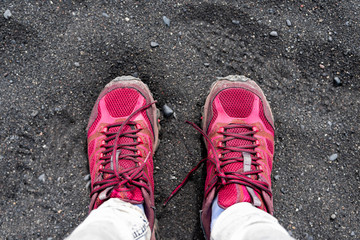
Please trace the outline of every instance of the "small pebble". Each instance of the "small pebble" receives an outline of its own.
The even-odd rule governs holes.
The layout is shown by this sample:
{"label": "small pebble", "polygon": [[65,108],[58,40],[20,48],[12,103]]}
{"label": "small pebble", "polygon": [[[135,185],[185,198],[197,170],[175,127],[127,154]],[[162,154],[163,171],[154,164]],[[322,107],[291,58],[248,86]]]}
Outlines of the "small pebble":
{"label": "small pebble", "polygon": [[240,21],[236,20],[232,20],[232,23],[238,25],[240,24]]}
{"label": "small pebble", "polygon": [[9,19],[12,15],[11,11],[8,9],[4,12],[4,15],[3,15],[5,19]]}
{"label": "small pebble", "polygon": [[337,77],[334,77],[334,81],[333,81],[335,86],[341,86],[342,84],[342,83],[339,77],[335,76]]}
{"label": "small pebble", "polygon": [[45,174],[41,174],[38,178],[39,181],[45,182]]}
{"label": "small pebble", "polygon": [[286,190],[283,188],[280,189],[281,193],[286,194]]}
{"label": "small pebble", "polygon": [[338,158],[338,154],[334,153],[336,154],[332,154],[329,158],[330,161],[334,161]]}
{"label": "small pebble", "polygon": [[166,25],[169,26],[170,26],[170,19],[165,16],[163,16],[163,20]]}
{"label": "small pebble", "polygon": [[163,111],[163,113],[165,117],[169,117],[173,115],[174,113],[174,111],[166,104],[165,104],[162,109]]}
{"label": "small pebble", "polygon": [[105,13],[102,13],[102,16],[109,18],[110,17],[107,13],[103,12]]}
{"label": "small pebble", "polygon": [[287,26],[290,26],[288,27],[292,26],[292,24],[290,20],[288,18],[286,21]]}
{"label": "small pebble", "polygon": [[90,189],[91,183],[91,181],[88,181],[86,184],[85,188],[88,189]]}
{"label": "small pebble", "polygon": [[328,38],[329,43],[330,42],[334,41],[333,40],[333,39],[330,35]]}
{"label": "small pebble", "polygon": [[351,236],[355,236],[355,232],[353,230],[351,233]]}
{"label": "small pebble", "polygon": [[30,115],[33,117],[36,117],[38,115],[39,111],[35,110],[34,109]]}
{"label": "small pebble", "polygon": [[136,78],[140,77],[139,76],[139,73],[138,72],[134,72],[133,74],[132,72],[132,76]]}
{"label": "small pebble", "polygon": [[76,67],[80,67],[80,63],[78,62],[74,62],[74,64]]}
{"label": "small pebble", "polygon": [[210,65],[210,63],[204,63],[205,68],[206,67],[209,67]]}
{"label": "small pebble", "polygon": [[151,42],[150,45],[152,48],[155,48],[159,46],[160,45],[156,42]]}
{"label": "small pebble", "polygon": [[278,37],[278,33],[275,31],[271,31],[270,34],[270,36],[274,37]]}
{"label": "small pebble", "polygon": [[88,174],[84,176],[84,181],[89,181],[91,177],[90,178],[90,174]]}
{"label": "small pebble", "polygon": [[275,182],[276,181],[280,179],[280,176],[279,175],[275,175],[274,178]]}
{"label": "small pebble", "polygon": [[128,22],[130,21],[130,18],[126,17],[125,16],[125,21]]}
{"label": "small pebble", "polygon": [[322,64],[319,64],[319,66],[322,70],[323,69],[326,67]]}
{"label": "small pebble", "polygon": [[336,218],[336,214],[332,214],[331,216],[331,220],[335,220]]}

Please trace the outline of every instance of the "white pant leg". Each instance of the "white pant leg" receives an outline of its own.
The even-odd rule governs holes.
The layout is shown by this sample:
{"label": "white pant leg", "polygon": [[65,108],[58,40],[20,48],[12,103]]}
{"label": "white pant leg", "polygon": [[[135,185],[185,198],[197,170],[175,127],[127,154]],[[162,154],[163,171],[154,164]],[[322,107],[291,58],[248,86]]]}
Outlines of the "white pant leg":
{"label": "white pant leg", "polygon": [[77,227],[67,239],[68,240],[106,240],[128,240],[132,239],[141,240],[148,240],[151,236],[151,232],[148,221],[145,215],[139,207],[116,198],[111,198],[105,202],[98,208],[92,211],[88,217]]}
{"label": "white pant leg", "polygon": [[243,240],[247,239],[256,240],[288,240],[293,239],[283,227],[278,223],[277,219],[266,212],[253,206],[250,203],[242,202],[233,205],[220,214],[213,226],[211,233],[211,240]]}

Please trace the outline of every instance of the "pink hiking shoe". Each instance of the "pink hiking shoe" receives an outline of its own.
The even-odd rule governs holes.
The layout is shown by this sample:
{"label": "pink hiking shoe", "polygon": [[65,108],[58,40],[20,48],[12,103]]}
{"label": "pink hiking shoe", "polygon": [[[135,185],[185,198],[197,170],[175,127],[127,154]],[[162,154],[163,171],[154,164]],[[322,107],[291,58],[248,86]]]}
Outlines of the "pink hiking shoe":
{"label": "pink hiking shoe", "polygon": [[91,202],[89,207],[90,211],[97,208],[105,201],[111,198],[118,198],[124,201],[134,204],[143,204],[152,232],[152,239],[154,239],[154,225],[155,219],[153,167],[153,155],[159,143],[158,138],[159,126],[158,121],[159,113],[156,107],[151,93],[147,86],[137,78],[126,76],[122,76],[115,79],[105,86],[97,100],[91,114],[88,125],[88,152],[91,180]]}
{"label": "pink hiking shoe", "polygon": [[271,174],[274,149],[274,122],[270,107],[260,87],[253,81],[243,76],[227,76],[214,83],[206,100],[204,108],[202,127],[205,134],[206,144],[208,150],[207,173],[205,185],[205,194],[201,214],[201,221],[206,237],[210,240],[210,229],[212,209],[212,204],[216,196],[218,197],[218,204],[221,208],[225,209],[239,202],[248,202],[273,215],[273,206],[271,186]]}
{"label": "pink hiking shoe", "polygon": [[192,123],[188,122],[203,135],[208,151],[208,157],[200,161],[196,167],[190,171],[183,181],[171,194],[165,202],[165,204],[176,194],[187,181],[190,175],[200,167],[203,163],[207,162],[207,173],[204,198],[201,213],[201,222],[206,238],[210,240],[210,232],[212,209],[212,204],[217,196],[219,206],[224,209],[240,202],[250,202],[255,206],[271,214],[273,213],[273,205],[271,187],[271,173],[274,149],[274,122],[270,107],[260,87],[253,81],[243,76],[228,76],[214,83],[207,98],[204,108],[202,129]]}

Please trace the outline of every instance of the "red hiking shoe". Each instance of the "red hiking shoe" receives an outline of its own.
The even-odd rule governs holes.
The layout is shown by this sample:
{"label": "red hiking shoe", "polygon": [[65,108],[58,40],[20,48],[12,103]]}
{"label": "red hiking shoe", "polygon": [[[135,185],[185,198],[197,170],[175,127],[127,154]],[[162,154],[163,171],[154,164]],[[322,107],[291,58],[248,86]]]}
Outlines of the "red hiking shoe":
{"label": "red hiking shoe", "polygon": [[271,186],[271,174],[274,149],[274,121],[270,107],[260,87],[253,81],[243,76],[228,76],[214,83],[206,100],[204,108],[202,127],[205,137],[208,151],[207,174],[205,185],[205,192],[201,214],[201,221],[206,238],[210,239],[210,228],[212,211],[211,206],[216,196],[218,196],[218,204],[221,208],[225,209],[239,202],[248,202],[273,215],[273,206]]}
{"label": "red hiking shoe", "polygon": [[203,135],[208,151],[208,157],[200,161],[196,167],[192,169],[183,181],[171,194],[165,202],[165,204],[174,196],[187,181],[190,175],[206,162],[207,168],[207,175],[205,185],[205,191],[201,215],[201,222],[206,238],[210,240],[210,232],[212,209],[212,203],[218,195],[218,204],[221,208],[225,209],[239,202],[250,202],[255,206],[271,214],[273,213],[273,206],[271,186],[271,175],[274,147],[274,122],[270,107],[260,87],[253,81],[243,76],[228,76],[214,83],[206,100],[203,116],[202,129],[192,123],[188,122]]}
{"label": "red hiking shoe", "polygon": [[153,167],[153,155],[159,143],[158,138],[159,126],[158,122],[159,112],[156,108],[152,95],[146,85],[137,78],[126,76],[122,76],[115,79],[105,86],[97,100],[91,114],[88,125],[88,152],[91,180],[91,202],[89,207],[90,211],[97,208],[105,201],[111,198],[118,198],[126,202],[134,204],[143,204],[149,223],[151,229],[153,233],[152,239],[154,239],[154,225],[155,219]]}

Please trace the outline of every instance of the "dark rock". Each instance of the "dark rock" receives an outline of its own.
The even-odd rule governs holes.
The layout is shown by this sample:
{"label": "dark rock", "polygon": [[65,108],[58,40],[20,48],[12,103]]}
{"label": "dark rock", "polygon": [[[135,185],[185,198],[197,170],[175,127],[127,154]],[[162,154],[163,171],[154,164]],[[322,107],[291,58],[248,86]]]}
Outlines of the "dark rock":
{"label": "dark rock", "polygon": [[165,104],[162,109],[163,111],[164,116],[167,117],[171,117],[174,113],[174,111],[166,104]]}

